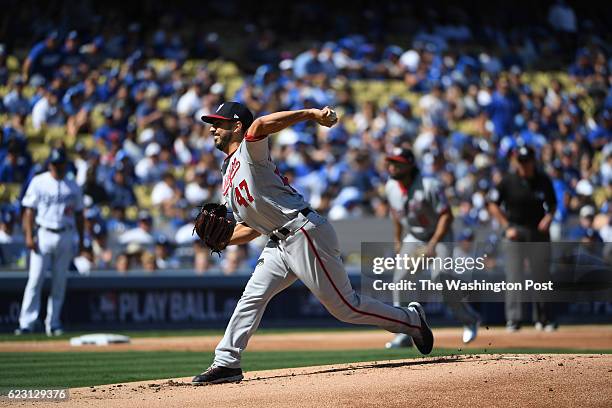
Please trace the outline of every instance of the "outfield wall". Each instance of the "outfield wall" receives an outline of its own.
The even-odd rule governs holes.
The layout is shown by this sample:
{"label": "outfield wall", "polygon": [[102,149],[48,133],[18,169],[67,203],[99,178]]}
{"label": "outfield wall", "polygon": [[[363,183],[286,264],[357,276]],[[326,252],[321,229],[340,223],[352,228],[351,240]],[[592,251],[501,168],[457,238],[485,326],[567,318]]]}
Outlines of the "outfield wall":
{"label": "outfield wall", "polygon": [[[113,274],[85,277],[71,276],[68,281],[67,293],[63,314],[66,329],[90,331],[207,328],[221,329],[225,326],[249,276],[181,276],[170,273],[160,276],[150,276],[138,275],[121,277]],[[271,301],[263,318],[262,327],[282,327],[347,326],[333,318],[299,281]],[[0,283],[0,332],[9,332],[17,327],[20,304],[27,277],[22,273],[3,273]],[[591,302],[558,305],[561,323],[612,323],[612,302]],[[504,324],[502,303],[482,303],[475,305],[480,311],[486,324]],[[426,305],[430,319],[434,325],[450,325],[457,324],[440,302]],[[360,276],[351,276],[352,284],[358,289],[360,282]],[[51,283],[46,279],[43,300]]]}

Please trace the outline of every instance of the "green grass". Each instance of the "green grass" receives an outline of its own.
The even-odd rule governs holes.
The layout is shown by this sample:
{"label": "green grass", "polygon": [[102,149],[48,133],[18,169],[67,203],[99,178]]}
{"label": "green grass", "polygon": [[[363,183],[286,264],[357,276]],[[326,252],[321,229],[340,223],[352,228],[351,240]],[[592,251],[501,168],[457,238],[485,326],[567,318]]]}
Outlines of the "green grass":
{"label": "green grass", "polygon": [[[219,329],[194,329],[190,330],[167,330],[153,331],[149,330],[137,331],[117,331],[113,330],[107,331],[102,330],[96,332],[110,332],[114,334],[120,334],[135,338],[168,337],[172,337],[181,336],[179,337],[222,335],[225,330]],[[319,332],[358,331],[375,330],[368,327],[348,327],[344,328],[332,327],[326,328],[262,328],[257,330],[257,335],[278,334],[308,332],[306,333]],[[94,333],[91,331],[84,332],[79,331],[73,332],[72,331],[56,337],[48,337],[43,333],[38,333],[21,336],[16,336],[10,333],[6,333],[0,334],[0,342],[13,341],[38,341],[61,340],[68,340],[73,337]]]}
{"label": "green grass", "polygon": [[[115,383],[192,376],[204,370],[212,360],[213,353],[176,351],[172,352],[160,352],[129,351],[125,352],[70,352],[0,353],[0,388],[21,387],[77,387]],[[395,350],[374,349],[370,350],[314,351],[246,352],[242,363],[244,370],[248,371],[343,363],[411,358],[420,356],[416,350]],[[500,349],[488,353],[585,353],[585,351],[562,349]],[[459,353],[463,354],[484,353],[484,349],[436,349],[430,356],[446,356]],[[592,350],[587,353],[612,353],[612,350]]]}

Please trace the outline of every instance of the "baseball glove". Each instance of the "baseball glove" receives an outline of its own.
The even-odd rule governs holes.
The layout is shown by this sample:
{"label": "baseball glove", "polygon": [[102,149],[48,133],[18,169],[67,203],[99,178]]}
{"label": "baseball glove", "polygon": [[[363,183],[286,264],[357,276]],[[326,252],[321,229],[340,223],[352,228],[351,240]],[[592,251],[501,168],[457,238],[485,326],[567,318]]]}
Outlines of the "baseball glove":
{"label": "baseball glove", "polygon": [[194,230],[206,246],[210,248],[212,253],[216,253],[220,255],[221,251],[226,248],[232,236],[236,224],[234,220],[228,217],[227,207],[223,204],[211,203],[207,203],[202,206],[200,211],[194,221]]}

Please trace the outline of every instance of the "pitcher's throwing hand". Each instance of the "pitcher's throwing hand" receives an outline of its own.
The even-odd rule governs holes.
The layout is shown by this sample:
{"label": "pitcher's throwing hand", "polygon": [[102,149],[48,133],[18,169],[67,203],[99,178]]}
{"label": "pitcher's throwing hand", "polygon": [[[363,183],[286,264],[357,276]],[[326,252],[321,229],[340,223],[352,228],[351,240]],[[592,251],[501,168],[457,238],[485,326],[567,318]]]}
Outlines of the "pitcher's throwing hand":
{"label": "pitcher's throwing hand", "polygon": [[335,111],[328,106],[327,106],[322,109],[317,111],[316,122],[323,126],[330,127],[335,125],[338,121],[338,117]]}

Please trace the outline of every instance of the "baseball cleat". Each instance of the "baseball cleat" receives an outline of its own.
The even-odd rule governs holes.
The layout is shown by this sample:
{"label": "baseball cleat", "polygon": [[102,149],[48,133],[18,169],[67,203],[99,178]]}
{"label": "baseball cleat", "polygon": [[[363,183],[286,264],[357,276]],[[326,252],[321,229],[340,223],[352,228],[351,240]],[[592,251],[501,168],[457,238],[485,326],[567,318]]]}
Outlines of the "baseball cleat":
{"label": "baseball cleat", "polygon": [[49,337],[53,337],[60,336],[64,334],[64,332],[63,328],[59,327],[54,327],[56,328],[47,328],[46,331],[46,335]]}
{"label": "baseball cleat", "polygon": [[240,382],[243,378],[242,370],[239,368],[231,368],[216,366],[211,366],[204,372],[196,376],[192,380],[192,384],[194,385],[215,384],[233,382]]}
{"label": "baseball cleat", "polygon": [[395,338],[391,341],[386,343],[385,346],[386,349],[405,348],[409,348],[413,346],[413,342],[411,337],[409,335],[402,333],[398,333],[400,334],[396,334]]}
{"label": "baseball cleat", "polygon": [[463,328],[463,335],[462,337],[463,343],[467,344],[471,342],[476,339],[480,322],[478,321],[474,323],[469,325],[464,325]]}
{"label": "baseball cleat", "polygon": [[508,321],[506,325],[506,331],[509,332],[516,332],[520,330],[521,328],[520,324],[513,321]]}
{"label": "baseball cleat", "polygon": [[17,336],[33,334],[33,330],[32,330],[28,328],[19,328],[14,331],[14,335]]}
{"label": "baseball cleat", "polygon": [[420,320],[421,324],[420,325],[419,334],[412,337],[415,345],[421,354],[427,355],[430,354],[433,348],[434,341],[434,337],[432,332],[426,321],[425,312],[423,308],[420,303],[416,302],[411,302],[407,308],[412,308],[418,313]]}
{"label": "baseball cleat", "polygon": [[535,329],[539,331],[552,332],[556,331],[558,327],[557,323],[553,322],[549,322],[545,324],[539,321],[535,323]]}

